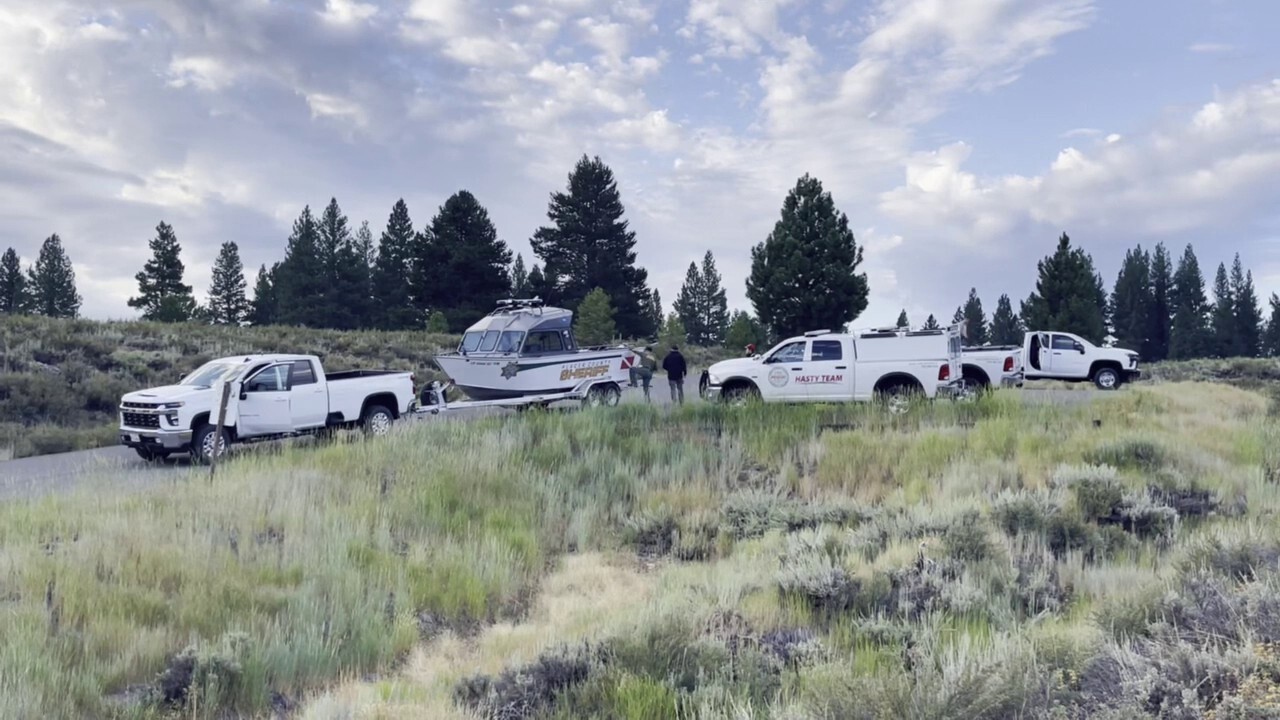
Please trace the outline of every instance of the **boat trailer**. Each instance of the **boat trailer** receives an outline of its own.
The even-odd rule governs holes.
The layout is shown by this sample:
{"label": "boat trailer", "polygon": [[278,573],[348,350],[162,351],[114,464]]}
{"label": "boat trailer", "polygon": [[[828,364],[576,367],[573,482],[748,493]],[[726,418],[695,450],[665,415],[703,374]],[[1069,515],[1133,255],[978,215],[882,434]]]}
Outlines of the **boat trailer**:
{"label": "boat trailer", "polygon": [[424,387],[415,403],[412,413],[437,415],[443,412],[494,407],[503,407],[521,411],[534,407],[548,408],[553,403],[578,400],[584,408],[617,406],[621,400],[622,388],[617,381],[609,378],[596,378],[582,381],[572,389],[564,392],[524,396],[513,398],[490,400],[474,400],[448,401],[449,392],[456,386],[451,379],[446,385],[436,380]]}

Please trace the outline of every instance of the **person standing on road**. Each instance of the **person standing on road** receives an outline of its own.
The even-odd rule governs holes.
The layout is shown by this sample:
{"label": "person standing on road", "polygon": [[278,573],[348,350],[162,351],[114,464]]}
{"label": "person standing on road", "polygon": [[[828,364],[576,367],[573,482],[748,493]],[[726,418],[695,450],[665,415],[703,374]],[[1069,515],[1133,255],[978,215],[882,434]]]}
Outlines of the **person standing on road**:
{"label": "person standing on road", "polygon": [[663,369],[667,374],[673,402],[684,403],[684,382],[687,371],[687,364],[677,345],[673,344],[670,352],[663,361]]}

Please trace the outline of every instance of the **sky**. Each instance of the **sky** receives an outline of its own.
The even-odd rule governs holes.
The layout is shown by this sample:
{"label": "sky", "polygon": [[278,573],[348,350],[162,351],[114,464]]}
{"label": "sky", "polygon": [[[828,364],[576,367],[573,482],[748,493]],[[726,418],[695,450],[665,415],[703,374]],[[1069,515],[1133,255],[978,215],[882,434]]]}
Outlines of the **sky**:
{"label": "sky", "polygon": [[190,282],[202,300],[221,242],[238,242],[251,288],[257,267],[281,259],[293,218],[336,197],[355,227],[367,220],[377,236],[397,198],[405,198],[416,226],[422,228],[450,194],[466,188],[486,205],[502,239],[532,263],[528,239],[546,220],[547,203],[582,154],[601,157],[615,172],[641,264],[670,309],[690,263],[713,251],[732,307],[744,309],[751,248],[769,236],[787,192],[806,172],[821,180],[864,247],[871,305],[854,326],[892,324],[904,307],[917,324],[931,313],[946,321],[974,286],[990,312],[1003,292],[1019,301],[1034,289],[1036,260],[1051,252],[1063,231],[1091,254],[1109,286],[1128,247],[1165,242],[1175,257],[1192,241],[1207,275],[1238,252],[1265,296],[1280,289],[1280,51],[1272,36],[1280,21],[1280,2],[1263,0],[506,0],[6,0],[0,7],[0,248],[13,246],[27,265],[48,235],[59,233],[73,262],[87,318],[135,318],[127,303],[160,220],[175,226]]}

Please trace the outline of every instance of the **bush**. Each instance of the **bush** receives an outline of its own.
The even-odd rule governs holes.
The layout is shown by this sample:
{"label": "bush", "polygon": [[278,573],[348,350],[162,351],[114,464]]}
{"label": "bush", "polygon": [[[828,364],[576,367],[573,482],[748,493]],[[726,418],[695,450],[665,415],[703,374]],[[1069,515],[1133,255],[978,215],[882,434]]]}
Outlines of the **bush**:
{"label": "bush", "polygon": [[482,675],[464,679],[457,684],[454,693],[455,702],[490,719],[529,718],[551,707],[561,695],[570,689],[585,682],[599,666],[600,652],[588,645],[572,649],[562,648],[540,655],[533,663],[520,668],[507,670],[495,677]]}
{"label": "bush", "polygon": [[855,505],[842,503],[810,503],[782,497],[763,491],[747,491],[733,494],[726,499],[721,510],[725,531],[737,540],[759,537],[772,530],[794,531],[815,528],[825,525],[845,526],[859,524],[869,517],[868,513]]}
{"label": "bush", "polygon": [[1144,439],[1127,439],[1106,444],[1086,454],[1085,461],[1095,465],[1103,465],[1125,470],[1135,470],[1153,473],[1165,467],[1168,462],[1168,453],[1160,444]]}
{"label": "bush", "polygon": [[969,511],[954,520],[948,525],[943,537],[943,543],[948,557],[961,562],[977,562],[990,558],[994,552],[994,545],[991,539],[987,523],[977,511]]}
{"label": "bush", "polygon": [[1055,494],[1024,490],[1013,491],[1005,490],[993,501],[992,515],[998,527],[1009,536],[1042,534],[1048,530],[1051,520],[1062,511],[1060,498]]}

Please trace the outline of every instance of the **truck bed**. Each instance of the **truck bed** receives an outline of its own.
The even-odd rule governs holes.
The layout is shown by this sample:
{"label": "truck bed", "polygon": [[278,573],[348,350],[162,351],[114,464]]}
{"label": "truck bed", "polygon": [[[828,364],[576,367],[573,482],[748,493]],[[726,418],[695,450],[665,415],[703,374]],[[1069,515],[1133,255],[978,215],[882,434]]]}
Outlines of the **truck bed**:
{"label": "truck bed", "polygon": [[402,374],[407,374],[409,371],[377,370],[348,370],[350,371],[330,372],[326,372],[326,382],[332,382],[346,380]]}

